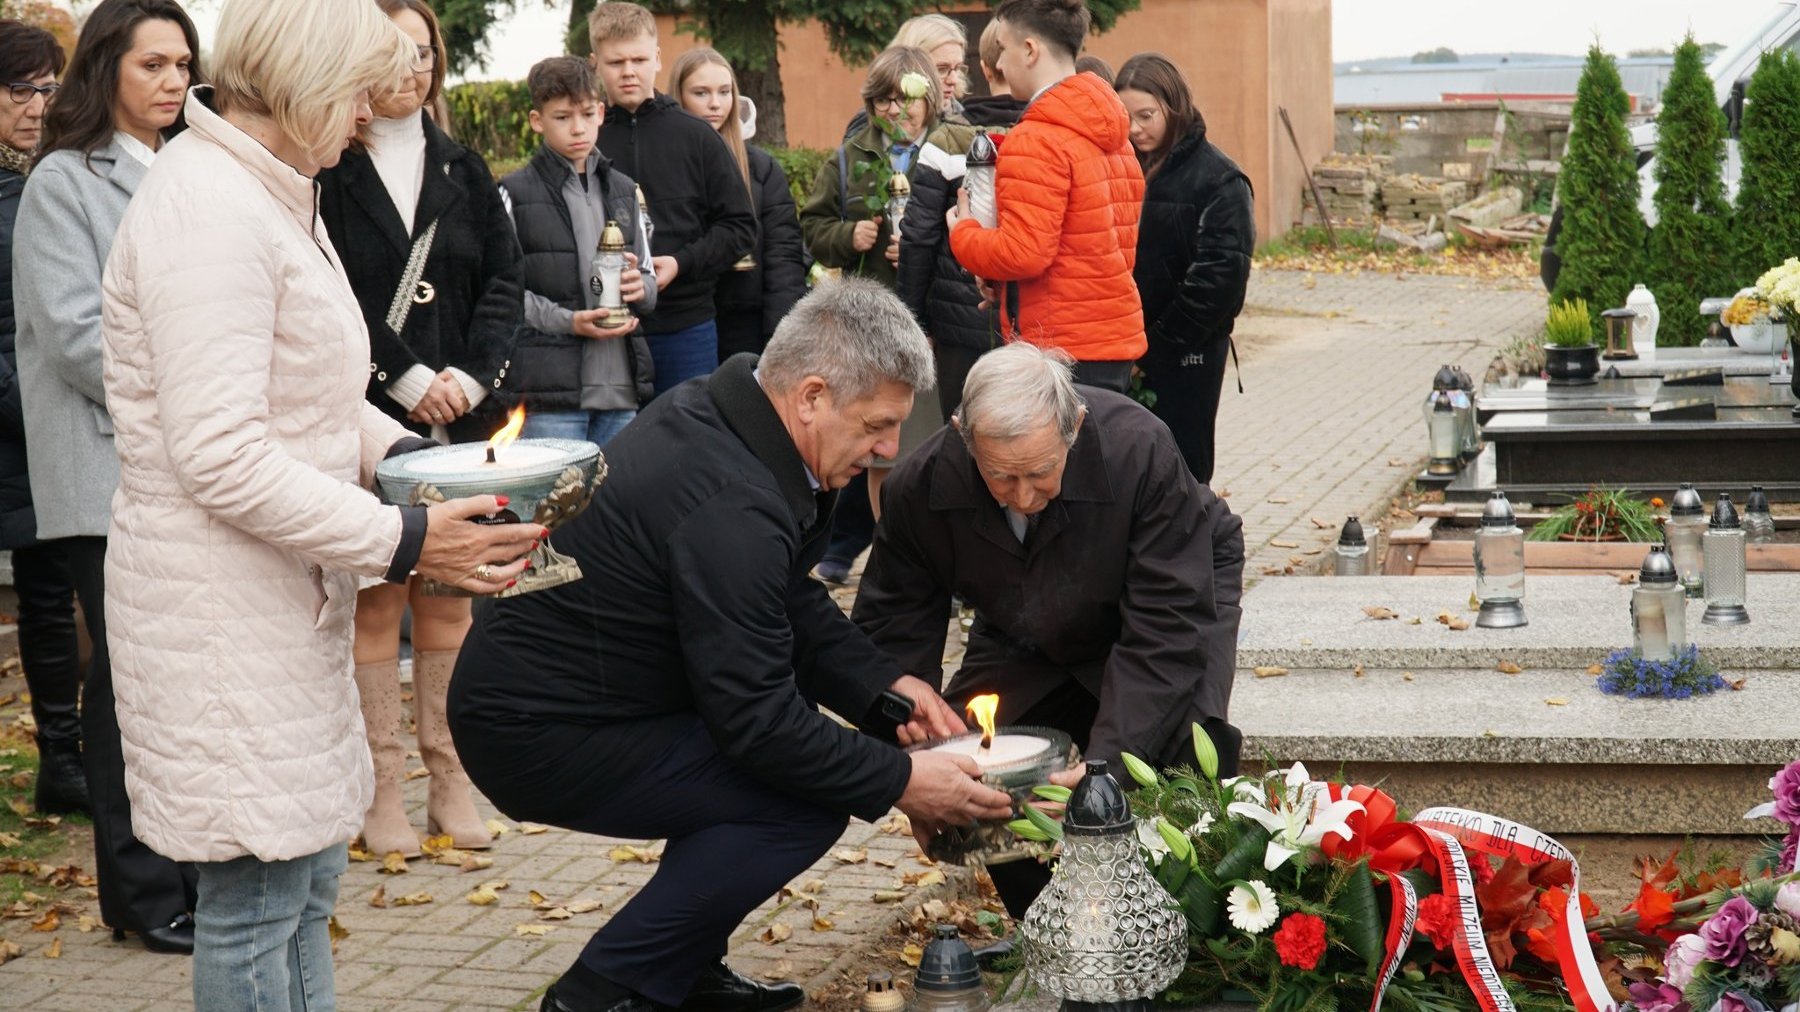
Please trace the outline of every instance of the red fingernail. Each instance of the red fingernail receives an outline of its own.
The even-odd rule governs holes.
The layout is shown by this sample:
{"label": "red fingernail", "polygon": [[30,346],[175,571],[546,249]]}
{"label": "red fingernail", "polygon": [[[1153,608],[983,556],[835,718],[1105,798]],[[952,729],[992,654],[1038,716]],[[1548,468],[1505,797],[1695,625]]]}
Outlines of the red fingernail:
{"label": "red fingernail", "polygon": [[495,497],[498,506],[503,507],[507,506],[511,500],[506,495],[500,495]]}

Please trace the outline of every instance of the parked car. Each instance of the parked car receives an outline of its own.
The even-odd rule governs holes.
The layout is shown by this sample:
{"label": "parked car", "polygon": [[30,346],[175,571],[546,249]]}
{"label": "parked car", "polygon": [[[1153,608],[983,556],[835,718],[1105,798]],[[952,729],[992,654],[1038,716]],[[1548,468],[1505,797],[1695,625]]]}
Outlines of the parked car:
{"label": "parked car", "polygon": [[[1800,5],[1791,0],[1772,4],[1762,26],[1738,43],[1720,52],[1708,67],[1717,98],[1727,118],[1728,134],[1722,176],[1728,201],[1735,198],[1742,167],[1737,140],[1743,110],[1745,90],[1763,52],[1780,46],[1800,50]],[[1630,130],[1640,181],[1640,210],[1648,226],[1656,225],[1654,163],[1657,129],[1654,119],[1634,126]],[[1547,290],[1553,288],[1561,263],[1556,246],[1562,223],[1562,209],[1559,203],[1553,210],[1540,261],[1540,276]]]}

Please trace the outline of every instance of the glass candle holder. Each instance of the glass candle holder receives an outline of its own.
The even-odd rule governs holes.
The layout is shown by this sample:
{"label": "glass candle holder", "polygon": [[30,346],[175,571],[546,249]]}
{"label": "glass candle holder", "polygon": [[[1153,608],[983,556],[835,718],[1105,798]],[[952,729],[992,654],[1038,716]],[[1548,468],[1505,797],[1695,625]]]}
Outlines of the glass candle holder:
{"label": "glass candle holder", "polygon": [[1669,518],[1665,527],[1665,539],[1680,580],[1691,599],[1703,596],[1704,581],[1702,536],[1707,526],[1704,504],[1691,483],[1683,483],[1672,499]]}
{"label": "glass candle holder", "polygon": [[1763,486],[1757,485],[1751,487],[1743,517],[1743,523],[1748,544],[1764,544],[1773,542],[1775,529],[1768,500]]}
{"label": "glass candle holder", "polygon": [[1485,506],[1480,526],[1475,535],[1473,550],[1476,578],[1475,595],[1480,604],[1476,625],[1488,628],[1511,628],[1529,624],[1521,602],[1525,592],[1524,533],[1517,525],[1510,504],[1502,491],[1496,490]]}
{"label": "glass candle holder", "polygon": [[1654,545],[1641,565],[1638,585],[1633,589],[1631,603],[1635,654],[1648,661],[1671,661],[1687,644],[1685,625],[1686,593],[1671,559],[1663,546]]}
{"label": "glass candle holder", "polygon": [[1363,576],[1369,573],[1369,546],[1357,515],[1350,515],[1346,520],[1335,548],[1335,576]]}
{"label": "glass candle holder", "polygon": [[1750,621],[1746,606],[1747,563],[1746,552],[1747,538],[1729,495],[1721,493],[1705,536],[1704,554],[1706,609],[1702,618],[1703,624],[1716,625],[1744,624]]}

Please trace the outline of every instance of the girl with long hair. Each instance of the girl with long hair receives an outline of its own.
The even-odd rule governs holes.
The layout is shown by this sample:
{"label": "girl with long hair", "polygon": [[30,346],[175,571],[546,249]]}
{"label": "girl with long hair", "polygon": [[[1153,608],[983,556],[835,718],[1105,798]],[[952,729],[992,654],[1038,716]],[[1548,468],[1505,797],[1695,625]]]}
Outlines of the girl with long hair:
{"label": "girl with long hair", "polygon": [[1230,158],[1207,140],[1206,124],[1178,67],[1159,53],[1136,54],[1121,67],[1113,85],[1129,114],[1130,137],[1146,176],[1145,200],[1140,222],[1134,276],[1142,303],[1149,349],[1140,363],[1147,387],[1157,393],[1153,410],[1169,427],[1195,479],[1210,484],[1214,470],[1216,418],[1235,319],[1243,305],[1255,240],[1253,193],[1249,179]]}
{"label": "girl with long hair", "polygon": [[769,153],[746,142],[744,109],[734,72],[723,56],[709,47],[697,47],[678,56],[671,70],[671,90],[686,111],[713,125],[730,150],[744,178],[760,226],[757,246],[733,271],[721,277],[715,295],[720,363],[738,352],[761,352],[781,319],[806,291],[804,253],[797,212],[784,171]]}
{"label": "girl with long hair", "polygon": [[105,576],[112,505],[120,474],[113,422],[102,382],[102,277],[120,221],[165,142],[181,130],[187,88],[201,79],[198,34],[184,9],[173,0],[104,0],[87,17],[58,94],[44,117],[42,140],[21,199],[14,235],[13,284],[17,360],[38,538],[64,555],[93,648],[81,702],[82,756],[93,820],[101,917],[117,940],[134,931],[153,952],[186,953],[193,950],[194,871],[147,847],[134,833],[119,721],[106,621],[121,597]]}
{"label": "girl with long hair", "polygon": [[[424,0],[375,0],[414,46],[412,71],[396,90],[373,96],[373,119],[363,131],[368,143],[345,152],[335,166],[320,173],[320,214],[339,251],[371,336],[367,398],[415,432],[448,441],[485,440],[500,423],[496,410],[523,315],[519,245],[497,187],[482,157],[454,141],[425,112],[442,93],[446,54],[436,15]],[[492,840],[475,806],[443,714],[450,678],[472,615],[469,598],[427,594],[420,578],[404,584],[378,582],[359,593],[356,614],[356,674],[377,787],[363,827],[364,842],[373,853],[419,856],[422,844],[406,815],[401,790],[406,764],[399,668],[401,618],[411,605],[413,702],[421,758],[429,772],[426,832],[450,835],[458,849],[485,849]],[[406,283],[409,260],[424,258],[414,291],[404,292],[405,315],[396,319],[397,289]]]}

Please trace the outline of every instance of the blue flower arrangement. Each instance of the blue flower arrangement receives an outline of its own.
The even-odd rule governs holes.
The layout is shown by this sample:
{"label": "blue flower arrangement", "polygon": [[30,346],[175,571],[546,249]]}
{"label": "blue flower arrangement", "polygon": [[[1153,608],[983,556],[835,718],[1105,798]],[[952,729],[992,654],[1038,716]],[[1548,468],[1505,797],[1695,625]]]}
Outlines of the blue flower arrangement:
{"label": "blue flower arrangement", "polygon": [[1728,685],[1711,662],[1700,656],[1697,646],[1690,644],[1671,661],[1648,661],[1628,649],[1615,650],[1604,659],[1598,685],[1602,692],[1636,698],[1686,699],[1698,695],[1708,695]]}

